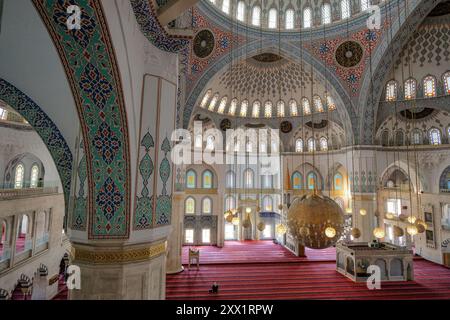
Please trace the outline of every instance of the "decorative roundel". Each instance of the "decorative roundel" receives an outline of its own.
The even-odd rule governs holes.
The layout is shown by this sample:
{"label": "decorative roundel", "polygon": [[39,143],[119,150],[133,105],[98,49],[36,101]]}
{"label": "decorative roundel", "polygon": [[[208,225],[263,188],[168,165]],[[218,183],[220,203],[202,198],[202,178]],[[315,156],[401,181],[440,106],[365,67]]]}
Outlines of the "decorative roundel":
{"label": "decorative roundel", "polygon": [[283,121],[282,123],[281,121],[280,128],[281,132],[282,132],[286,134],[291,132],[293,128],[292,123],[288,121]]}
{"label": "decorative roundel", "polygon": [[220,127],[222,131],[227,131],[225,130],[231,129],[232,125],[230,120],[228,119],[223,119],[220,124]]}
{"label": "decorative roundel", "polygon": [[206,29],[199,31],[196,35],[193,42],[193,50],[195,55],[200,58],[205,58],[209,56],[213,51],[215,46],[215,39],[213,33],[209,30]]}
{"label": "decorative roundel", "polygon": [[361,62],[363,55],[363,49],[360,44],[354,41],[346,41],[340,45],[337,49],[335,54],[336,60],[341,66],[348,68],[353,67],[357,65]]}

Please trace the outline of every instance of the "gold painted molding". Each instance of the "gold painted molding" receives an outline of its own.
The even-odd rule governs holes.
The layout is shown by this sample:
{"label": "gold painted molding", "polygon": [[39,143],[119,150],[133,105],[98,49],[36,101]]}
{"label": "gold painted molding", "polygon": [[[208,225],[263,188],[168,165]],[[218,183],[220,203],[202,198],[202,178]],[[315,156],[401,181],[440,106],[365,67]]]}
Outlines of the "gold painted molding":
{"label": "gold painted molding", "polygon": [[136,249],[130,249],[124,248],[123,250],[107,251],[97,251],[89,250],[78,248],[73,248],[74,261],[86,262],[93,264],[114,264],[125,263],[140,262],[150,260],[159,256],[166,253],[167,247],[167,242],[163,242],[149,247],[140,248]]}

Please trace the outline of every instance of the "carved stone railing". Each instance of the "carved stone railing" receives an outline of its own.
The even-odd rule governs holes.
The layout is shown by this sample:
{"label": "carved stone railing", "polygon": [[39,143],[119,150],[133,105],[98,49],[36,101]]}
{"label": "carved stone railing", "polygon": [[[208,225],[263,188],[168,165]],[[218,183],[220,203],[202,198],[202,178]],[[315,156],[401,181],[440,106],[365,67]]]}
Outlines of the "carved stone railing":
{"label": "carved stone railing", "polygon": [[58,192],[58,187],[45,187],[43,188],[38,188],[16,189],[0,189],[0,200],[9,200],[21,198],[24,198],[40,196],[53,194],[57,194]]}

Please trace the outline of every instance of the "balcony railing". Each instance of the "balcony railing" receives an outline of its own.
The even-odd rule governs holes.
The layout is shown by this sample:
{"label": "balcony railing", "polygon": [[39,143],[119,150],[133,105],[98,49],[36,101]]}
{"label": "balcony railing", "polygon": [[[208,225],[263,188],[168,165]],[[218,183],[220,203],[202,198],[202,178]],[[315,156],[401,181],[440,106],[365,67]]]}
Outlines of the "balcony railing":
{"label": "balcony railing", "polygon": [[58,187],[44,187],[42,188],[37,188],[15,189],[0,189],[0,200],[8,200],[20,198],[23,198],[39,196],[53,194],[57,194],[58,192]]}

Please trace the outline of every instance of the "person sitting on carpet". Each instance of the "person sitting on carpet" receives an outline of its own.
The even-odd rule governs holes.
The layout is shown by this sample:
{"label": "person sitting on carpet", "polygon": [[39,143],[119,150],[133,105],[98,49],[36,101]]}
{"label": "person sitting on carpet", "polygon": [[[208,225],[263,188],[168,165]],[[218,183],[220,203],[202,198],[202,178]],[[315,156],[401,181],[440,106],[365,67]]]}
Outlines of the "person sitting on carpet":
{"label": "person sitting on carpet", "polygon": [[219,289],[219,287],[217,283],[218,282],[214,282],[214,284],[212,286],[211,290],[208,291],[211,293],[218,293]]}

